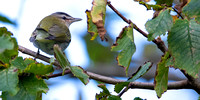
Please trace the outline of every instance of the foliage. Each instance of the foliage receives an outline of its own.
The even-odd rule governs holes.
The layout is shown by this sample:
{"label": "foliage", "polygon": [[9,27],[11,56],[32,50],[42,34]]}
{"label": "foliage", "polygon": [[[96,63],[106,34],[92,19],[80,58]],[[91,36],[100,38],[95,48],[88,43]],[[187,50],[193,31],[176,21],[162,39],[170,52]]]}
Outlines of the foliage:
{"label": "foliage", "polygon": [[149,33],[148,36],[148,40],[151,41],[156,37],[161,35],[165,35],[165,34],[168,30],[169,32],[173,24],[173,22],[172,18],[170,14],[170,10],[168,9],[164,10],[166,9],[162,10],[161,11],[159,14],[159,16],[154,19],[147,21],[147,23],[145,25],[146,29]]}
{"label": "foliage", "polygon": [[150,62],[145,63],[142,67],[141,65],[136,72],[131,75],[133,76],[129,77],[129,79],[127,81],[119,83],[115,85],[115,92],[119,93],[124,87],[128,87],[129,83],[132,82],[133,82],[142,76],[151,68],[153,64]]}
{"label": "foliage", "polygon": [[162,57],[160,62],[158,63],[156,72],[156,76],[154,82],[155,86],[154,88],[156,92],[158,97],[160,98],[163,92],[164,93],[166,90],[167,92],[168,75],[168,73],[169,69],[167,65],[167,63],[169,60],[168,61],[169,55],[169,54],[167,51],[165,55],[163,56],[165,57]]}
{"label": "foliage", "polygon": [[13,21],[8,18],[7,17],[7,16],[0,14],[0,22],[8,23],[14,25],[16,25],[16,22]]}
{"label": "foliage", "polygon": [[121,100],[121,98],[119,96],[111,95],[109,91],[104,84],[99,84],[98,87],[99,87],[104,90],[98,94],[96,94],[96,100]]}
{"label": "foliage", "polygon": [[[125,70],[126,75],[127,73],[132,59],[132,57],[136,50],[136,46],[134,40],[133,29],[137,30],[143,35],[148,38],[147,41],[152,41],[157,45],[159,49],[163,47],[164,44],[159,36],[167,34],[167,40],[168,48],[164,51],[164,55],[160,57],[160,61],[157,65],[156,73],[154,81],[154,89],[156,92],[159,99],[168,88],[168,77],[169,67],[177,68],[183,71],[187,75],[193,78],[198,78],[200,67],[200,44],[200,31],[199,27],[200,12],[199,0],[189,0],[188,3],[183,3],[184,0],[180,1],[181,3],[186,5],[179,6],[178,11],[174,8],[172,10],[173,0],[155,0],[156,4],[147,4],[148,0],[144,0],[147,2],[143,2],[140,0],[134,0],[139,2],[139,4],[143,5],[149,10],[155,10],[154,17],[150,20],[146,22],[145,27],[148,33],[148,35],[140,29],[131,21],[125,18],[115,9],[110,5],[108,5],[115,12],[129,25],[124,27],[117,38],[115,43],[110,47],[112,49],[105,49],[111,51],[118,51],[117,61],[119,66],[122,66]],[[18,55],[18,45],[16,39],[12,37],[12,33],[8,31],[4,26],[0,30],[0,90],[2,93],[1,98],[4,100],[41,100],[41,93],[47,93],[48,87],[43,78],[46,77],[54,72],[53,63],[52,58],[50,64],[39,63],[34,60],[30,58],[23,58]],[[93,5],[91,10],[86,10],[87,20],[88,26],[88,31],[92,36],[90,43],[94,41],[99,34],[102,41],[108,39],[105,38],[106,30],[104,27],[106,14],[106,7],[108,2],[105,0],[93,0]],[[97,100],[121,100],[120,96],[129,89],[131,84],[136,80],[146,73],[150,69],[153,64],[152,62],[147,62],[139,68],[136,72],[125,81],[116,83],[114,91],[120,95],[112,95],[110,91],[106,87],[103,83],[97,86],[104,90],[95,96]],[[54,55],[60,66],[63,70],[62,76],[66,72],[64,71],[69,70],[76,77],[82,81],[86,85],[89,81],[89,76],[87,72],[79,66],[71,66],[70,63],[65,55],[60,49],[58,45],[54,45]],[[0,15],[0,21],[13,24],[14,23],[5,17]],[[171,15],[171,12],[174,12],[178,15]],[[133,100],[142,100],[139,97]],[[113,54],[109,54],[114,57],[114,52]],[[104,57],[100,58],[103,59]]]}
{"label": "foliage", "polygon": [[58,45],[54,45],[55,58],[57,59],[61,66],[63,70],[63,74],[66,69],[70,69],[70,70],[74,76],[75,76],[81,80],[85,85],[89,82],[89,77],[85,71],[79,66],[71,66],[67,58],[63,53],[61,49]]}
{"label": "foliage", "polygon": [[114,51],[118,51],[121,50],[121,51],[118,56],[117,58],[118,64],[118,65],[123,66],[126,71],[126,75],[128,72],[128,68],[130,64],[132,56],[136,50],[135,43],[134,45],[133,32],[133,24],[130,24],[127,28],[127,26],[123,28],[121,32],[118,37],[117,36],[116,43],[111,47],[112,49],[110,50]]}
{"label": "foliage", "polygon": [[[2,28],[0,28],[0,40],[5,42],[0,42],[3,43],[7,42],[7,45],[1,45],[2,49],[1,50],[0,57],[1,55],[0,63],[1,61],[0,70],[0,75],[1,79],[0,81],[1,85],[0,86],[0,90],[3,91],[2,94],[2,98],[5,99],[9,100],[13,100],[13,98],[21,100],[19,98],[28,99],[31,97],[31,99],[37,98],[40,99],[42,98],[40,96],[42,92],[45,93],[47,92],[48,88],[46,84],[43,79],[41,79],[40,75],[44,75],[49,73],[53,71],[53,66],[51,65],[45,65],[41,63],[36,63],[34,60],[30,59],[23,59],[22,57],[18,57],[18,48],[17,43],[15,39],[11,37],[12,34],[4,27]],[[37,68],[40,68],[45,70],[39,70],[39,72]]]}

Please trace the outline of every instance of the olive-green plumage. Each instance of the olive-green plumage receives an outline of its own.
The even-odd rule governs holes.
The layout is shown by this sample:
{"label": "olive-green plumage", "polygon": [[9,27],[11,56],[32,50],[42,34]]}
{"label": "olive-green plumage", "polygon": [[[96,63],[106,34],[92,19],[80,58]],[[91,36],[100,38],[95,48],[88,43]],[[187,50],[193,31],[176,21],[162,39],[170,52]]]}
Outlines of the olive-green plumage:
{"label": "olive-green plumage", "polygon": [[82,19],[76,18],[74,18],[67,14],[62,12],[56,12],[42,19],[32,34],[30,38],[30,42],[33,42],[34,46],[46,53],[52,55],[53,55],[54,52],[53,49],[54,44],[58,44],[61,48],[63,52],[68,46],[71,41],[71,35],[69,29],[70,24],[76,21],[80,21]]}

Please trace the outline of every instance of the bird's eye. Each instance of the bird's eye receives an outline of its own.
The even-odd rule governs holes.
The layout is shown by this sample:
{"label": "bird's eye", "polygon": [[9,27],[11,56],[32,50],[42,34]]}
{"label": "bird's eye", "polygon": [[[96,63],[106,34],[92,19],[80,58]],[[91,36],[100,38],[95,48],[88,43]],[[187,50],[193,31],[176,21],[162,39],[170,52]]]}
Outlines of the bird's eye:
{"label": "bird's eye", "polygon": [[64,20],[68,19],[64,16],[61,18]]}

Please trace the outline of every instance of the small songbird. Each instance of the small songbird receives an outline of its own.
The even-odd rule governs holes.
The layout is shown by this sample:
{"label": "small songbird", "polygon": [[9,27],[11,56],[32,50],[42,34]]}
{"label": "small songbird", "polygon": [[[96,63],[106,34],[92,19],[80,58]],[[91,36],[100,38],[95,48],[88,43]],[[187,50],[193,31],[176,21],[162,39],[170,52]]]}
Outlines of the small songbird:
{"label": "small songbird", "polygon": [[63,12],[56,12],[42,19],[36,28],[33,32],[29,40],[31,41],[29,42],[33,42],[33,45],[38,48],[38,53],[39,55],[39,50],[41,50],[46,53],[50,55],[53,55],[54,53],[53,48],[54,44],[58,44],[62,51],[64,51],[68,46],[71,41],[71,35],[69,29],[70,24],[74,22],[82,20],[83,19],[78,18],[74,18],[67,14]]}

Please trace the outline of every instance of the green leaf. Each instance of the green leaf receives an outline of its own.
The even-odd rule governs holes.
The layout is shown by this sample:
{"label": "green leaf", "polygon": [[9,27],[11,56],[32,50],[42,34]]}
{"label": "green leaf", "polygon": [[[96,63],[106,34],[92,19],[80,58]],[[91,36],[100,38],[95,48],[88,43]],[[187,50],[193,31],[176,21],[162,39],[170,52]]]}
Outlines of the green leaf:
{"label": "green leaf", "polygon": [[106,10],[107,0],[93,0],[92,4],[93,4],[92,8],[91,13],[92,22],[96,25],[99,35],[102,41],[103,40],[104,40],[105,37],[104,36],[106,33],[106,31],[104,27],[105,19]]}
{"label": "green leaf", "polygon": [[200,16],[200,10],[199,12],[200,6],[200,0],[190,0],[190,1],[183,9],[183,13],[190,18],[196,17]]}
{"label": "green leaf", "polygon": [[149,32],[148,37],[148,41],[150,41],[154,40],[157,36],[164,35],[165,35],[165,34],[168,30],[169,32],[173,24],[173,20],[170,14],[170,10],[168,9],[164,10],[164,11],[162,10],[158,16],[156,18],[149,21],[147,21],[147,23],[145,25],[146,30]]}
{"label": "green leaf", "polygon": [[[14,48],[14,44],[11,40],[11,37],[7,35],[2,35],[0,38],[0,45],[1,49],[0,47],[0,53],[2,53],[6,50],[10,50]],[[5,44],[6,44],[6,45],[5,46]]]}
{"label": "green leaf", "polygon": [[129,85],[129,83],[134,81],[139,78],[143,75],[152,67],[153,63],[149,62],[145,63],[142,67],[141,65],[136,72],[125,82],[117,83],[115,86],[114,90],[117,94],[118,93],[125,87]]}
{"label": "green leaf", "polygon": [[16,57],[15,59],[11,61],[11,65],[21,70],[24,70],[25,69],[27,65],[25,64],[23,58],[21,57]]}
{"label": "green leaf", "polygon": [[124,67],[126,71],[126,75],[127,74],[128,68],[130,64],[132,56],[136,50],[136,47],[134,42],[133,33],[133,24],[130,24],[127,28],[127,26],[123,28],[123,29],[118,37],[117,37],[115,45],[114,43],[111,49],[113,51],[117,51],[121,50],[121,52],[119,53],[117,58],[118,64],[119,65]]}
{"label": "green leaf", "polygon": [[17,24],[13,21],[12,21],[5,16],[4,15],[0,15],[0,21],[2,22],[11,24],[15,25]]}
{"label": "green leaf", "polygon": [[156,92],[158,97],[160,98],[162,94],[166,91],[167,91],[168,78],[168,74],[169,68],[167,66],[167,60],[168,60],[170,55],[169,54],[167,51],[163,57],[162,57],[160,62],[158,63],[157,67],[155,80],[154,82],[155,86],[154,88]]}
{"label": "green leaf", "polygon": [[166,62],[166,67],[170,67],[174,66],[174,64],[173,57],[171,57],[167,59]]}
{"label": "green leaf", "polygon": [[18,55],[18,46],[15,38],[13,38],[9,37],[13,34],[8,31],[7,30],[5,27],[1,27],[3,28],[0,28],[0,49],[1,47],[0,52],[0,61],[4,63],[9,63],[9,62],[11,59],[12,58]]}
{"label": "green leaf", "polygon": [[117,83],[115,86],[114,90],[116,93],[120,93],[120,92],[124,87],[129,85],[130,82],[120,82],[122,83]]}
{"label": "green leaf", "polygon": [[18,92],[19,88],[17,87],[18,81],[18,74],[17,69],[13,67],[10,67],[6,69],[0,69],[0,91],[7,91],[9,94],[14,95]]}
{"label": "green leaf", "polygon": [[63,72],[68,68],[71,66],[70,63],[67,58],[64,54],[61,49],[58,45],[54,45],[54,50],[55,54],[54,55],[56,59],[56,61],[57,59],[60,64],[63,70]]}
{"label": "green leaf", "polygon": [[173,2],[173,0],[155,0],[156,4],[165,4],[169,6],[171,6]]}
{"label": "green leaf", "polygon": [[[106,64],[113,64],[109,62],[115,62],[116,58],[117,52],[113,52],[110,50],[111,44],[112,46],[111,42],[109,43],[105,41],[103,42],[97,40],[99,39],[92,40],[94,41],[89,40],[90,37],[88,33],[84,38],[86,45],[88,54],[91,61],[90,64],[94,65],[98,65],[103,63]],[[113,40],[108,39],[111,41]],[[109,39],[109,36],[108,37]]]}
{"label": "green leaf", "polygon": [[139,97],[135,97],[134,100],[145,100],[147,99],[143,99]]}
{"label": "green leaf", "polygon": [[26,58],[24,61],[24,62],[26,65],[27,66],[32,63],[33,63],[37,62],[31,58]]}
{"label": "green leaf", "polygon": [[101,92],[99,93],[101,94],[96,94],[96,99],[99,100],[107,100],[107,97],[111,95],[109,91],[104,84],[99,84],[98,87],[99,87],[104,90]]}
{"label": "green leaf", "polygon": [[92,37],[91,40],[94,40],[98,35],[98,31],[97,27],[92,21],[91,15],[91,11],[87,10],[86,9],[87,19],[87,26],[88,30],[87,28],[88,34],[89,32]]}
{"label": "green leaf", "polygon": [[109,91],[104,84],[99,84],[98,87],[99,87],[104,90],[102,91],[107,95],[111,95]]}
{"label": "green leaf", "polygon": [[153,63],[149,62],[146,63],[142,66],[139,67],[137,71],[133,74],[132,75],[128,80],[127,82],[132,82],[139,78],[143,75],[152,67]]}
{"label": "green leaf", "polygon": [[86,85],[89,81],[89,77],[86,72],[87,71],[85,71],[79,66],[71,66],[70,69],[74,76],[78,78]]}
{"label": "green leaf", "polygon": [[120,100],[122,99],[118,96],[113,95],[109,96],[107,100]]}
{"label": "green leaf", "polygon": [[71,66],[67,58],[63,53],[61,49],[60,49],[58,45],[54,45],[54,48],[55,56],[58,61],[63,69],[63,74],[66,68],[67,68],[71,70],[72,74],[78,78],[86,85],[89,81],[89,77],[85,71],[79,66]]}
{"label": "green leaf", "polygon": [[42,92],[45,93],[49,90],[48,89],[47,84],[43,81],[45,80],[36,78],[36,75],[35,77],[32,73],[31,75],[27,76],[20,77],[19,86],[20,90],[19,91],[16,95],[12,96],[7,93],[8,92],[3,92],[2,95],[2,99],[11,100],[36,100],[36,99],[38,100],[39,96],[41,99],[41,94]]}
{"label": "green leaf", "polygon": [[53,66],[51,65],[44,65],[43,63],[39,63],[35,64],[37,63],[32,63],[27,66],[29,67],[26,67],[25,71],[24,69],[24,72],[29,73],[33,73],[37,75],[43,75],[48,74],[54,71]]}
{"label": "green leaf", "polygon": [[174,59],[174,67],[183,70],[190,75],[196,78],[198,77],[198,73],[200,69],[200,49],[200,29],[200,25],[195,22],[196,21],[190,20],[192,21],[184,20],[176,20],[176,21],[172,28],[171,32],[169,32],[168,39],[168,43],[169,51],[172,56]]}
{"label": "green leaf", "polygon": [[11,36],[12,34],[12,33],[8,31],[6,27],[0,27],[0,36],[5,35]]}

